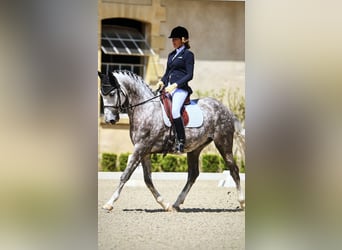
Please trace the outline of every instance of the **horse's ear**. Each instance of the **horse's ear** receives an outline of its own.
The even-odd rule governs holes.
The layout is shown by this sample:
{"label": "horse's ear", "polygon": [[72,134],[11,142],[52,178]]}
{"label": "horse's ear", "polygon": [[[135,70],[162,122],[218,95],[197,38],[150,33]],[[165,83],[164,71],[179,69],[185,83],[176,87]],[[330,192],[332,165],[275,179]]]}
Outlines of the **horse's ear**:
{"label": "horse's ear", "polygon": [[120,86],[117,80],[113,74],[111,72],[109,75],[110,84],[115,87],[118,88]]}

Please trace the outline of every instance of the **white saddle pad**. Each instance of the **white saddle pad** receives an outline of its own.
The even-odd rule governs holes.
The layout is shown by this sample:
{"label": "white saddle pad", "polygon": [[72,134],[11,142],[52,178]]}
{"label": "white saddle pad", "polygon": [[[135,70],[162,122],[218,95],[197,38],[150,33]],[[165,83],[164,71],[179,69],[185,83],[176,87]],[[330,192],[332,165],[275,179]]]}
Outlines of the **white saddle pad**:
{"label": "white saddle pad", "polygon": [[[189,117],[189,121],[187,125],[184,127],[198,127],[202,126],[203,122],[203,115],[202,111],[199,107],[196,101],[191,100],[190,104],[189,105],[185,105],[185,108],[187,112]],[[161,104],[163,116],[163,119],[166,126],[171,127],[171,123],[164,109],[164,107],[162,103]]]}

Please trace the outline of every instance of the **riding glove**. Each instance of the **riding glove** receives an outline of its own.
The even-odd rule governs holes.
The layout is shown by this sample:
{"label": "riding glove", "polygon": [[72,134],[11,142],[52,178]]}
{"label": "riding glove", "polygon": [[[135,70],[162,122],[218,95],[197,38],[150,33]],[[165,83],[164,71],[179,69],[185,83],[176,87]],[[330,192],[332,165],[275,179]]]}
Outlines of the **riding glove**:
{"label": "riding glove", "polygon": [[158,90],[162,89],[164,87],[164,83],[161,81],[160,81],[156,84],[156,88],[155,91]]}
{"label": "riding glove", "polygon": [[165,91],[169,93],[170,93],[177,88],[177,83],[174,83],[165,88]]}

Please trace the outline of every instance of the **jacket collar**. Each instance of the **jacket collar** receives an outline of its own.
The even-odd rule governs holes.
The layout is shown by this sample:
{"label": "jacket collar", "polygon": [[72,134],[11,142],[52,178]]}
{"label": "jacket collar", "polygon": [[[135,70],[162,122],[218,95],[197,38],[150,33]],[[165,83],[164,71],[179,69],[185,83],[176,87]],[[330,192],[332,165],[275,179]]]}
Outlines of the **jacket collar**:
{"label": "jacket collar", "polygon": [[186,49],[187,48],[183,48],[176,56],[175,58],[175,54],[177,53],[177,50],[174,50],[170,55],[170,59],[172,60],[169,60],[169,64],[170,63],[174,62],[177,57],[181,56],[185,53]]}

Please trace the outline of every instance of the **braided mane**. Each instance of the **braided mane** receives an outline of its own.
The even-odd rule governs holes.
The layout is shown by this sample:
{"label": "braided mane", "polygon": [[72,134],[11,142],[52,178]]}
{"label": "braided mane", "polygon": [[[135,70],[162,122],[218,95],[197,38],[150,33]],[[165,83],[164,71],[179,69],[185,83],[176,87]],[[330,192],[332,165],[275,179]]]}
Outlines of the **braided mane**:
{"label": "braided mane", "polygon": [[128,70],[117,70],[113,71],[113,74],[115,74],[115,73],[127,76],[134,80],[136,82],[141,83],[139,84],[144,84],[151,92],[152,90],[148,84],[146,83],[142,77],[136,74],[135,73]]}

